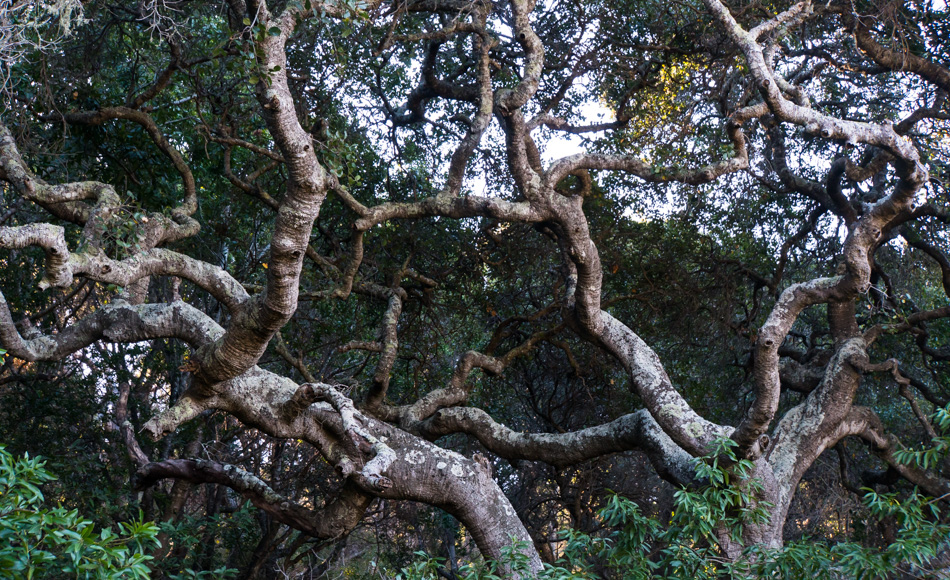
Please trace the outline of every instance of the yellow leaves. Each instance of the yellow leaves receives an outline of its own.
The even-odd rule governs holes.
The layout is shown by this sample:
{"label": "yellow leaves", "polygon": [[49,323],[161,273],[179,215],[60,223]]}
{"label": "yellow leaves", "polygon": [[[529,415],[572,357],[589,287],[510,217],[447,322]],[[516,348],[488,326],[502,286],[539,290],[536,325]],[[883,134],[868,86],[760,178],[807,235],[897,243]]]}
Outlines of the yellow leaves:
{"label": "yellow leaves", "polygon": [[265,269],[268,269],[268,264],[266,263],[262,263],[262,267]]}
{"label": "yellow leaves", "polygon": [[688,113],[692,108],[694,100],[688,96],[695,93],[697,83],[701,83],[704,66],[699,60],[692,57],[683,57],[661,68],[647,90],[640,91],[631,107],[634,116],[629,125],[634,142],[639,142],[643,137],[648,135],[663,142],[671,136],[688,130],[691,118]]}

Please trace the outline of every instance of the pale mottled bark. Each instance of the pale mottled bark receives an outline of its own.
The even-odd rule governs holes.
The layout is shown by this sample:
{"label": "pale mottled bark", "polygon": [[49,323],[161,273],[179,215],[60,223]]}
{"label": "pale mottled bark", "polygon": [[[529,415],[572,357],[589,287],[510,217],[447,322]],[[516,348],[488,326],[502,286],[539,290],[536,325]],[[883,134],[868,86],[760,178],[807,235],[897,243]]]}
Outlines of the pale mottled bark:
{"label": "pale mottled bark", "polygon": [[632,386],[644,402],[655,420],[678,445],[695,456],[705,454],[707,447],[716,438],[730,435],[731,430],[712,423],[697,414],[673,386],[657,355],[648,345],[627,327],[605,312],[601,312],[603,328],[600,338],[606,349],[619,359],[630,375]]}
{"label": "pale mottled bark", "polygon": [[693,482],[692,456],[677,445],[646,410],[626,415],[608,423],[575,432],[560,434],[516,432],[496,422],[484,411],[478,408],[454,407],[440,410],[420,424],[418,429],[426,438],[434,439],[447,434],[461,432],[475,436],[488,450],[504,458],[541,461],[559,467],[566,467],[608,454],[641,449],[648,455],[657,471],[676,483],[687,485]]}
{"label": "pale mottled bark", "polygon": [[[170,218],[153,213],[136,230],[142,245],[130,257],[107,256],[102,233],[122,212],[115,188],[97,181],[50,185],[31,174],[9,132],[0,124],[0,177],[22,197],[83,228],[86,251],[70,253],[63,228],[49,223],[0,228],[0,248],[41,247],[46,253],[46,275],[39,285],[69,288],[76,277],[141,289],[152,276],[174,276],[191,281],[229,309],[225,327],[186,303],[133,304],[123,298],[101,306],[58,334],[19,332],[4,298],[0,294],[0,342],[16,357],[29,361],[57,361],[98,341],[130,342],[171,337],[192,345],[193,385],[179,400],[146,423],[144,431],[159,439],[209,410],[221,410],[270,436],[307,441],[346,478],[344,498],[326,506],[327,519],[280,496],[258,477],[217,464],[187,459],[148,464],[143,453],[131,450],[144,484],[164,477],[228,485],[282,522],[318,537],[336,537],[352,529],[372,497],[420,501],[446,509],[465,524],[486,556],[497,559],[513,537],[530,545],[530,536],[495,481],[481,464],[427,441],[453,433],[468,433],[500,457],[543,461],[561,467],[615,452],[642,449],[664,477],[685,484],[693,482],[691,457],[707,454],[715,438],[732,436],[764,485],[760,498],[776,505],[771,524],[747,528],[742,542],[779,546],[785,515],[801,476],[822,452],[849,435],[864,438],[884,461],[932,493],[946,494],[949,484],[935,475],[899,465],[892,456],[896,446],[871,411],[852,405],[863,374],[884,368],[870,363],[869,346],[882,332],[904,332],[930,319],[948,317],[947,308],[918,313],[902,322],[859,331],[852,302],[870,286],[873,253],[893,228],[925,213],[913,209],[913,199],[929,178],[911,141],[902,135],[914,123],[896,126],[839,119],[811,108],[806,92],[772,70],[774,48],[761,40],[812,15],[808,0],[746,31],[720,0],[703,0],[722,30],[743,53],[754,90],[722,117],[735,155],[704,167],[661,170],[642,161],[638,155],[573,154],[544,167],[532,131],[541,126],[566,126],[546,110],[527,122],[545,67],[545,50],[531,23],[534,1],[509,0],[513,40],[524,54],[521,75],[511,86],[496,88],[491,51],[497,41],[487,30],[488,14],[503,7],[480,3],[441,30],[416,36],[433,41],[422,67],[420,84],[399,112],[386,105],[395,125],[422,122],[427,100],[441,96],[475,108],[475,116],[450,158],[444,185],[437,195],[416,202],[363,205],[319,164],[310,133],[303,129],[288,81],[286,45],[299,21],[318,13],[339,17],[343,7],[316,2],[311,11],[292,3],[276,16],[264,5],[231,0],[231,9],[270,32],[252,39],[250,27],[236,25],[236,33],[258,44],[256,68],[267,76],[256,85],[256,96],[276,151],[224,134],[211,140],[252,150],[286,172],[285,194],[276,199],[233,173],[228,151],[224,171],[232,183],[276,212],[265,283],[253,297],[225,270],[159,246],[195,234],[196,183],[184,159],[141,106],[170,81],[178,56],[150,89],[124,106],[64,115],[65,121],[95,125],[116,118],[141,124],[183,178],[185,198]],[[834,161],[825,183],[801,179],[789,170],[781,125],[770,127],[773,168],[787,188],[812,198],[819,206],[785,245],[774,277],[758,277],[778,298],[755,339],[753,373],[755,401],[737,427],[718,425],[699,415],[676,389],[657,354],[632,329],[604,309],[602,262],[583,206],[593,180],[587,170],[622,171],[649,182],[708,183],[727,174],[750,169],[749,150],[741,126],[752,119],[801,126],[811,135],[875,148],[863,168],[843,156]],[[646,408],[599,426],[568,434],[516,433],[479,409],[462,407],[471,393],[470,375],[476,367],[490,374],[502,374],[515,357],[526,355],[554,331],[538,331],[504,355],[470,350],[461,355],[449,383],[400,408],[385,401],[399,347],[398,322],[408,293],[398,286],[410,270],[405,265],[389,287],[358,281],[365,233],[389,220],[486,217],[511,222],[539,224],[562,252],[565,287],[561,324],[618,359]],[[310,381],[301,385],[257,366],[267,346],[297,310],[304,259],[309,256],[335,283],[331,289],[308,294],[307,299],[347,298],[355,289],[388,302],[378,341],[346,345],[380,354],[364,410],[332,385],[314,381],[302,360],[291,360]],[[849,229],[838,273],[779,289],[790,247],[802,241],[827,210],[842,216]],[[510,198],[463,194],[467,166],[494,118],[505,133],[508,167],[517,189]],[[782,362],[781,348],[802,311],[826,303],[835,346],[806,364]],[[355,217],[348,256],[334,263],[309,246],[312,228],[331,189]],[[438,44],[462,33],[472,35],[476,84],[459,87],[436,77]],[[892,192],[870,206],[858,206],[842,194],[842,179],[868,179],[891,163],[900,179]],[[943,72],[876,44],[857,18],[853,23],[858,42],[882,65],[906,68],[942,87]],[[808,395],[782,417],[776,418],[783,383]],[[585,182],[576,192],[559,190],[560,181],[574,173]],[[415,3],[407,9],[458,10],[459,4]],[[938,250],[911,241],[938,261],[947,279],[947,259]],[[723,535],[723,549],[732,558],[744,547]],[[120,417],[124,437],[134,448],[131,427]],[[540,567],[539,556],[528,548],[532,568]]]}
{"label": "pale mottled bark", "polygon": [[[530,545],[530,538],[511,505],[493,479],[478,463],[451,451],[445,450],[393,426],[356,411],[339,394],[331,395],[338,407],[319,402],[305,406],[308,396],[299,394],[302,387],[287,379],[258,368],[254,368],[218,387],[218,392],[208,398],[188,399],[147,423],[144,429],[156,437],[169,433],[204,410],[215,408],[229,412],[243,422],[275,437],[302,439],[314,445],[346,476],[367,493],[386,498],[420,501],[441,507],[455,516],[471,530],[480,549],[489,557],[500,558],[503,549],[511,543],[511,536]],[[330,385],[311,385],[328,395],[334,392]],[[534,567],[541,566],[534,552],[530,554]],[[381,485],[378,476],[385,471],[386,485]],[[373,460],[384,454],[385,461],[374,464]]]}
{"label": "pale mottled bark", "polygon": [[777,411],[780,387],[778,350],[798,316],[804,309],[815,304],[851,300],[868,289],[871,275],[870,257],[889,222],[902,212],[912,208],[914,194],[927,182],[928,174],[911,142],[898,134],[890,124],[870,124],[838,119],[785,99],[758,40],[761,33],[794,19],[804,17],[811,9],[807,0],[748,32],[735,20],[727,7],[718,0],[705,0],[706,5],[729,36],[743,51],[751,73],[769,110],[782,121],[804,126],[806,130],[826,138],[871,145],[889,152],[892,156],[900,179],[892,194],[878,203],[852,225],[843,253],[844,269],[841,277],[820,279],[793,286],[784,291],[758,335],[755,360],[756,401],[733,435],[745,454],[768,429]]}

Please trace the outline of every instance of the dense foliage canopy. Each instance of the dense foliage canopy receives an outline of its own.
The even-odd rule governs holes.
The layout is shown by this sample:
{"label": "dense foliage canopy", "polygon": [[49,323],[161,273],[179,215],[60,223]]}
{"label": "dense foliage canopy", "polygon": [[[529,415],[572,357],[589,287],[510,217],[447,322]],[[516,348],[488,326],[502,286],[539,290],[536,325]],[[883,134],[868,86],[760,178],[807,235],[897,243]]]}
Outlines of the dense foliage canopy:
{"label": "dense foliage canopy", "polygon": [[950,496],[950,235],[950,19],[943,1],[575,0],[139,0],[0,0],[0,348],[0,443],[14,454],[44,455],[59,480],[41,477],[47,505],[31,490],[32,511],[143,535],[129,573],[166,577],[477,577],[528,575],[556,578],[941,575],[950,567],[946,505]]}

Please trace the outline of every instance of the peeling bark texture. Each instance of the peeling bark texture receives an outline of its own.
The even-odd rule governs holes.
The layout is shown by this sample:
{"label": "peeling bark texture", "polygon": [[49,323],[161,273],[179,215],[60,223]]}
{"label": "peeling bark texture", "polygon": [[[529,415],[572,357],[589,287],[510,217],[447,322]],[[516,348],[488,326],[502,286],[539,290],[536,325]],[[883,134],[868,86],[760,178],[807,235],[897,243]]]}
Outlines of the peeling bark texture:
{"label": "peeling bark texture", "polygon": [[[781,547],[790,506],[824,452],[837,447],[850,490],[844,439],[863,440],[874,466],[937,497],[950,498],[950,469],[926,469],[899,463],[900,436],[926,447],[942,436],[931,414],[947,402],[950,271],[946,174],[950,73],[922,29],[905,24],[911,13],[888,6],[872,17],[849,2],[803,0],[774,15],[767,5],[705,0],[695,6],[650,4],[653,23],[614,4],[431,0],[357,2],[228,0],[224,4],[182,3],[154,22],[116,7],[89,9],[98,26],[81,45],[92,54],[121,45],[121,70],[78,67],[75,54],[46,52],[0,98],[0,257],[5,271],[0,294],[0,384],[26,385],[29,373],[46,373],[67,388],[76,372],[93,383],[104,408],[87,421],[104,421],[122,467],[134,466],[136,490],[174,479],[173,513],[192,509],[191,484],[207,484],[207,515],[240,498],[258,507],[262,533],[252,570],[260,570],[296,530],[289,560],[309,541],[340,541],[358,527],[375,500],[424,502],[454,515],[485,558],[498,560],[515,541],[533,573],[555,555],[551,538],[567,524],[602,531],[590,490],[604,489],[605,473],[646,456],[657,476],[678,486],[701,487],[695,467],[728,437],[762,486],[754,501],[771,504],[771,521],[732,533],[716,521],[722,558],[735,560],[749,546]],[[899,411],[908,419],[890,434],[881,419]],[[566,151],[553,134],[582,136]],[[285,491],[318,472],[322,483]],[[644,473],[623,473],[623,482],[647,480]],[[930,292],[939,277],[945,296]]]}

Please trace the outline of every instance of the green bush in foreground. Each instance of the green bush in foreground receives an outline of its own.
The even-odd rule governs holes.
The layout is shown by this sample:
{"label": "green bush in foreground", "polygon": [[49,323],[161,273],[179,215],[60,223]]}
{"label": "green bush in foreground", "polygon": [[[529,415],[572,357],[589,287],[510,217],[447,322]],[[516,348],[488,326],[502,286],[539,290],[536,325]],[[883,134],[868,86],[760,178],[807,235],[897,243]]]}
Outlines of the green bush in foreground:
{"label": "green bush in foreground", "polygon": [[140,521],[119,524],[119,534],[107,528],[97,532],[92,522],[81,517],[77,511],[58,507],[48,510],[40,486],[56,478],[44,468],[44,461],[27,456],[17,459],[0,446],[0,578],[25,579],[57,578],[98,579],[137,579],[150,577],[147,562],[152,558],[145,553],[157,545],[158,526]]}

